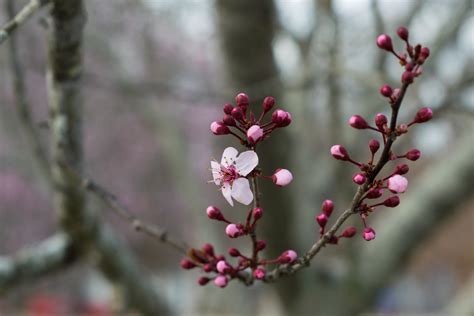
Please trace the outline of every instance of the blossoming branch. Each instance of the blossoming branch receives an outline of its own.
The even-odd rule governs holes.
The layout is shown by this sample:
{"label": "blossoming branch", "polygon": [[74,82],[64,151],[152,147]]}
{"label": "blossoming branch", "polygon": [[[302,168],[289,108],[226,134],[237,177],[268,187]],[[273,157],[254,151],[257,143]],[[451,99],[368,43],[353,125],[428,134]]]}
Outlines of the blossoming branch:
{"label": "blossoming branch", "polygon": [[[259,160],[256,147],[276,130],[290,125],[292,118],[290,113],[280,109],[274,110],[270,118],[266,119],[275,104],[275,99],[269,96],[264,99],[260,113],[254,113],[249,107],[249,97],[242,92],[236,96],[236,106],[225,104],[223,108],[224,115],[222,120],[211,122],[210,129],[214,135],[231,135],[247,150],[240,153],[235,147],[227,147],[223,152],[220,162],[211,161],[212,180],[220,189],[225,200],[233,207],[235,201],[245,205],[251,205],[240,223],[229,222],[219,207],[209,206],[205,212],[210,219],[226,224],[225,233],[229,238],[249,237],[252,245],[252,253],[246,254],[234,247],[228,249],[228,255],[237,259],[233,262],[222,254],[216,254],[213,245],[207,243],[199,249],[191,248],[181,263],[182,268],[187,269],[199,268],[205,275],[198,279],[199,285],[204,285],[212,280],[217,287],[225,287],[230,280],[238,279],[249,285],[256,280],[271,282],[284,275],[292,274],[308,265],[313,257],[327,244],[337,245],[341,238],[353,238],[357,233],[357,228],[352,226],[346,227],[339,235],[337,232],[351,215],[359,215],[363,229],[361,235],[367,242],[376,238],[376,230],[367,224],[367,218],[380,207],[396,208],[400,202],[400,195],[408,189],[408,180],[405,176],[409,171],[409,166],[401,160],[417,161],[422,154],[417,148],[401,154],[392,149],[394,142],[417,124],[429,121],[433,114],[430,108],[421,108],[410,122],[398,123],[398,116],[403,100],[408,88],[422,73],[422,67],[430,53],[429,49],[418,44],[414,46],[409,43],[409,31],[404,27],[399,27],[396,33],[404,43],[405,48],[403,52],[395,52],[390,36],[383,34],[377,37],[376,42],[378,47],[392,54],[404,69],[400,79],[401,87],[393,88],[385,83],[380,89],[380,93],[386,100],[391,110],[390,118],[381,112],[375,116],[373,125],[360,115],[356,114],[349,118],[348,124],[355,129],[367,130],[375,135],[368,143],[368,159],[358,160],[351,156],[343,145],[337,144],[330,148],[331,155],[336,159],[353,165],[357,170],[351,179],[358,187],[351,204],[336,220],[331,228],[327,229],[335,207],[333,201],[325,200],[322,204],[321,213],[316,216],[320,237],[304,255],[299,257],[293,249],[285,250],[278,258],[265,258],[260,254],[266,245],[265,241],[257,237],[257,227],[264,213],[259,196],[258,179],[272,180],[276,186],[282,187],[290,184],[294,177],[288,169],[276,169],[271,177],[258,167]],[[381,176],[382,171],[389,161],[401,161],[388,176]],[[273,271],[267,268],[274,265]]]}

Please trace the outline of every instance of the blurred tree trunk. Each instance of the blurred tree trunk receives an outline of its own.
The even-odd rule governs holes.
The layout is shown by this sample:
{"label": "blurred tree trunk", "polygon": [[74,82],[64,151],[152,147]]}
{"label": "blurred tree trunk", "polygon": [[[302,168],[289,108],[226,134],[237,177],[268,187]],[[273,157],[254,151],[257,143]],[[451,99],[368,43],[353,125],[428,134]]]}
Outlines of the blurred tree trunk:
{"label": "blurred tree trunk", "polygon": [[[218,0],[217,7],[222,47],[226,58],[229,76],[235,92],[244,92],[249,94],[254,111],[260,111],[263,98],[268,95],[274,96],[277,100],[277,105],[282,103],[283,94],[272,46],[275,34],[276,18],[276,10],[272,0],[253,1],[249,0]],[[277,256],[286,249],[295,247],[296,243],[293,232],[293,203],[289,188],[278,189],[268,181],[263,181],[261,185],[263,196],[263,203],[268,220],[263,222],[263,231],[259,237],[268,240],[267,256]],[[275,132],[274,136],[264,143],[259,150],[261,166],[266,174],[270,174],[279,167],[291,169],[291,141],[287,132],[283,129]],[[285,307],[290,307],[291,303],[298,292],[296,279],[282,281],[277,287]]]}

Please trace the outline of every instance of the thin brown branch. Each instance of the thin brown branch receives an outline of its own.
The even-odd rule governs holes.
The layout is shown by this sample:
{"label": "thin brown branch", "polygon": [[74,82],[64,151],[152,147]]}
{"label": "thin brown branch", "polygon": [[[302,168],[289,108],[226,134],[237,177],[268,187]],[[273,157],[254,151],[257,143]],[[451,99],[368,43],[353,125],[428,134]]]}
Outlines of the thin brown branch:
{"label": "thin brown branch", "polygon": [[143,232],[149,236],[161,242],[170,246],[186,256],[189,247],[182,241],[177,239],[170,235],[166,229],[153,225],[148,224],[142,221],[123,205],[116,196],[105,189],[92,180],[82,178],[82,182],[85,189],[100,199],[120,216],[131,224],[135,230]]}
{"label": "thin brown branch", "polygon": [[371,184],[389,160],[391,148],[397,137],[395,129],[397,123],[398,113],[408,87],[408,84],[404,84],[400,90],[400,94],[396,102],[392,106],[392,112],[390,124],[391,133],[389,137],[382,153],[378,161],[373,170],[368,173],[368,180],[364,185],[359,187],[352,200],[350,207],[341,214],[331,228],[307,251],[305,255],[301,257],[292,265],[283,265],[276,268],[268,273],[265,279],[265,282],[273,282],[283,276],[291,275],[304,268],[309,266],[310,262],[331,239],[346,220],[352,215],[357,214],[359,205],[364,195],[369,189],[370,184]]}
{"label": "thin brown branch", "polygon": [[24,7],[14,16],[9,16],[10,20],[0,28],[0,44],[7,40],[17,28],[27,21],[32,15],[42,7],[49,3],[51,0],[32,0]]}

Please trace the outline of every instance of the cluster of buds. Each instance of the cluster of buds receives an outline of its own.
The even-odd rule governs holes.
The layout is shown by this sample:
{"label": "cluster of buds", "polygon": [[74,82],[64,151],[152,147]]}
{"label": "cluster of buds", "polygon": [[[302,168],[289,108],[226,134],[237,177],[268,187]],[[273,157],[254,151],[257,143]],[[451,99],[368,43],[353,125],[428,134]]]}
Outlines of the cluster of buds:
{"label": "cluster of buds", "polygon": [[257,145],[263,141],[276,129],[288,126],[293,121],[290,113],[280,109],[274,110],[268,122],[262,122],[275,105],[275,99],[269,96],[263,100],[262,111],[257,117],[250,108],[248,95],[241,93],[236,96],[236,106],[225,104],[223,108],[224,116],[222,120],[212,122],[210,128],[214,135],[231,135],[239,140],[240,144],[246,147],[247,151],[239,153],[237,149],[228,146],[223,152],[221,161],[211,161],[212,180],[220,189],[224,197],[230,205],[234,207],[234,200],[246,206],[253,203],[242,222],[232,222],[227,219],[219,208],[215,206],[210,206],[205,210],[209,219],[225,224],[225,234],[232,239],[244,237],[250,237],[252,244],[252,250],[251,255],[245,255],[236,248],[228,248],[228,255],[234,259],[234,263],[230,262],[225,256],[215,254],[212,244],[206,244],[200,249],[190,248],[186,258],[182,260],[181,267],[185,269],[200,268],[206,275],[198,279],[199,285],[205,285],[212,280],[217,287],[225,287],[231,279],[242,278],[242,274],[246,271],[250,272],[252,280],[264,280],[266,275],[266,266],[270,264],[282,265],[294,263],[297,259],[297,253],[293,250],[286,250],[278,257],[274,259],[264,259],[260,254],[266,247],[266,241],[257,239],[257,226],[263,215],[263,209],[258,198],[258,179],[270,180],[278,187],[285,187],[293,181],[293,175],[288,169],[277,168],[272,175],[264,175],[263,171],[258,167],[259,158],[256,152]]}
{"label": "cluster of buds", "polygon": [[[338,144],[331,147],[330,152],[335,159],[348,162],[358,169],[351,180],[363,190],[363,195],[355,209],[359,214],[364,226],[362,237],[368,241],[374,239],[376,234],[374,229],[367,226],[366,219],[377,207],[385,206],[391,208],[397,207],[400,202],[399,194],[404,193],[408,186],[408,180],[403,176],[409,172],[409,166],[402,162],[398,164],[390,175],[382,178],[377,178],[378,174],[388,161],[403,159],[414,161],[420,159],[421,153],[418,149],[413,149],[402,155],[397,155],[391,150],[391,146],[397,137],[408,132],[411,126],[429,121],[433,115],[432,109],[425,107],[418,110],[411,121],[397,125],[397,114],[407,87],[414,82],[414,79],[422,74],[422,66],[429,55],[429,49],[420,45],[412,46],[409,41],[409,32],[404,26],[397,29],[398,36],[405,42],[405,52],[397,53],[394,49],[390,36],[383,34],[377,37],[376,43],[378,47],[391,53],[397,58],[404,69],[401,79],[401,86],[395,89],[385,83],[380,89],[380,94],[387,99],[392,111],[392,116],[390,120],[382,113],[376,114],[372,125],[360,115],[352,115],[347,123],[355,129],[363,130],[367,129],[374,132],[380,137],[380,141],[375,138],[371,139],[368,144],[370,155],[368,160],[363,162],[357,161],[350,156],[348,152],[343,146]],[[332,212],[332,202],[326,200],[323,204],[323,212],[316,217],[322,236],[329,217]],[[329,242],[335,244],[340,237],[352,237],[356,231],[354,227],[349,227],[339,237],[335,236]],[[382,197],[386,191],[395,194],[378,201],[373,201]],[[375,162],[376,154],[382,146],[382,151],[378,163]]]}
{"label": "cluster of buds", "polygon": [[253,111],[249,109],[249,98],[245,93],[240,93],[235,97],[236,107],[229,103],[223,106],[224,115],[222,120],[212,122],[210,126],[211,131],[216,135],[232,135],[240,140],[242,145],[249,147],[255,147],[256,144],[262,141],[270,135],[275,129],[285,127],[291,124],[292,118],[289,112],[279,109],[274,110],[270,118],[267,122],[263,122],[267,114],[272,110],[275,105],[275,99],[269,95],[263,100],[261,114],[257,117]]}

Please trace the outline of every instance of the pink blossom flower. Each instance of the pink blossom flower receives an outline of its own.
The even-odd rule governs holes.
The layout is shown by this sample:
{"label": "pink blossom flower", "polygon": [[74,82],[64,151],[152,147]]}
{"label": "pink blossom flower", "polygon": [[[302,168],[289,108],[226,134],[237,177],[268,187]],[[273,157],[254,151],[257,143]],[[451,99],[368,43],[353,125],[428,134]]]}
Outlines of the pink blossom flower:
{"label": "pink blossom flower", "polygon": [[218,275],[214,280],[214,284],[219,287],[222,288],[226,287],[228,283],[228,280],[226,276],[224,275]]}
{"label": "pink blossom flower", "polygon": [[344,161],[349,159],[349,156],[346,149],[341,145],[333,145],[330,150],[331,154],[335,159],[342,160]]}
{"label": "pink blossom flower", "polygon": [[260,140],[263,136],[263,130],[260,126],[256,125],[252,125],[247,131],[247,137],[250,143],[254,144]]}
{"label": "pink blossom flower", "polygon": [[253,196],[248,179],[244,178],[258,165],[258,155],[253,151],[246,151],[238,155],[238,151],[234,147],[229,147],[224,150],[220,164],[216,161],[211,161],[211,168],[213,176],[213,180],[215,184],[221,187],[222,194],[232,207],[233,205],[233,199],[243,204],[248,205],[252,202]]}
{"label": "pink blossom flower", "polygon": [[258,267],[253,273],[253,275],[256,279],[260,280],[264,279],[264,278],[266,274],[266,272],[264,268],[262,267]]}
{"label": "pink blossom flower", "polygon": [[280,187],[288,185],[293,179],[293,177],[290,171],[286,169],[277,169],[275,173],[273,174],[272,179],[275,184]]}
{"label": "pink blossom flower", "polygon": [[353,176],[353,182],[359,185],[363,185],[366,181],[366,176],[362,173],[358,173]]}
{"label": "pink blossom flower", "polygon": [[376,235],[376,233],[373,228],[369,227],[368,227],[364,229],[363,234],[363,238],[367,241],[369,241],[375,239]]}
{"label": "pink blossom flower", "polygon": [[402,193],[406,191],[408,184],[408,180],[404,177],[398,174],[393,176],[388,179],[388,189],[394,193]]}

